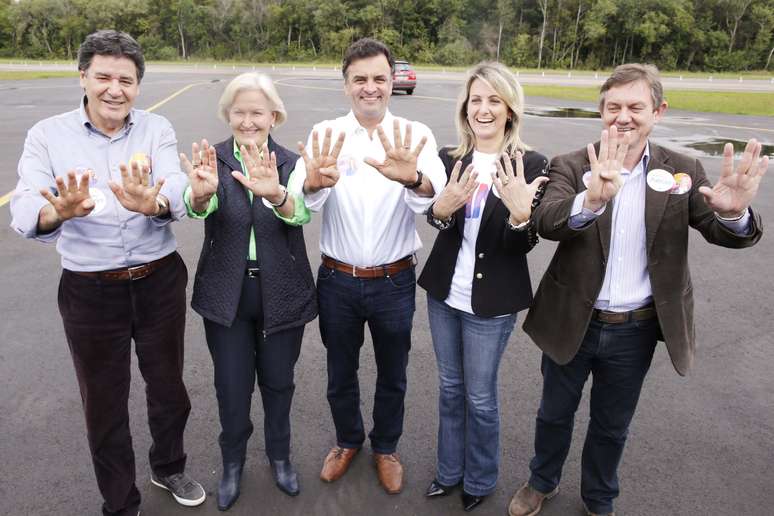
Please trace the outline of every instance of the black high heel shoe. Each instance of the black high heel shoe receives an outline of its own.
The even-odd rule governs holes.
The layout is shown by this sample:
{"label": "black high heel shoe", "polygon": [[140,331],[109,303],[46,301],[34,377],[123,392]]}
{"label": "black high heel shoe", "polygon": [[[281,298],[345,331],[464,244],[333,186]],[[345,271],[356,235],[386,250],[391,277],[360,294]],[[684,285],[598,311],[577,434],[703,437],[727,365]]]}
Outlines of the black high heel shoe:
{"label": "black high heel shoe", "polygon": [[236,501],[240,494],[240,484],[243,467],[243,462],[234,462],[232,463],[224,463],[223,468],[223,475],[217,493],[217,503],[219,511],[227,511]]}
{"label": "black high heel shoe", "polygon": [[483,502],[486,496],[479,496],[473,495],[468,493],[463,490],[461,496],[463,508],[465,512],[470,512]]}
{"label": "black high heel shoe", "polygon": [[438,497],[447,496],[459,484],[450,486],[446,486],[442,484],[435,478],[431,483],[426,490],[425,495],[427,497]]}
{"label": "black high heel shoe", "polygon": [[275,482],[279,489],[290,496],[297,496],[300,491],[297,474],[289,459],[283,460],[274,460],[270,459],[270,464]]}

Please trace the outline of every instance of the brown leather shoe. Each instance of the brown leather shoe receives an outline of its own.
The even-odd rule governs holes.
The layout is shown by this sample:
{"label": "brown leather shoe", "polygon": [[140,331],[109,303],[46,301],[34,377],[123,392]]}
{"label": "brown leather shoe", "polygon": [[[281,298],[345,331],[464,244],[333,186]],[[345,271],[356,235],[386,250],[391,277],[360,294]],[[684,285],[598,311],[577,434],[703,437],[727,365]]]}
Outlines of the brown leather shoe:
{"label": "brown leather shoe", "polygon": [[396,454],[383,454],[375,453],[374,458],[379,482],[388,494],[396,494],[401,492],[403,476],[403,469]]}
{"label": "brown leather shoe", "polygon": [[541,493],[532,488],[527,482],[515,493],[511,500],[508,509],[509,516],[533,516],[539,513],[542,508],[543,502],[552,498],[558,494],[559,490],[558,485],[554,490],[547,494]]}
{"label": "brown leather shoe", "polygon": [[325,458],[322,470],[320,475],[320,479],[326,482],[332,482],[342,477],[346,472],[355,455],[359,452],[360,448],[343,448],[336,446],[331,449]]}

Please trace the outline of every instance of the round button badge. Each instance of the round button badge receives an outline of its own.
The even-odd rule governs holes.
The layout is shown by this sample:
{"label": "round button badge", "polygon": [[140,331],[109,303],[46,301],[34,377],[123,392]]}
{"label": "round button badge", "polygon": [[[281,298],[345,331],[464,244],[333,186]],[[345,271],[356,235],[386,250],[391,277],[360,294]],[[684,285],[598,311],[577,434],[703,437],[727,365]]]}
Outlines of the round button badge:
{"label": "round button badge", "polygon": [[647,183],[649,187],[658,192],[665,192],[669,191],[677,185],[673,175],[665,170],[661,169],[654,169],[649,172],[647,176]]}

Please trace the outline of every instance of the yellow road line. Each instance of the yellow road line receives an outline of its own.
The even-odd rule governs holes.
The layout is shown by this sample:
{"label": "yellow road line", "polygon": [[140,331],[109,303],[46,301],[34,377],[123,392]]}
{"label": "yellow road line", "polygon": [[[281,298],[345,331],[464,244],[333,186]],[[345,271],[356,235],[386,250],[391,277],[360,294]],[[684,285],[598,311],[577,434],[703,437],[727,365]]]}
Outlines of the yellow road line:
{"label": "yellow road line", "polygon": [[[204,81],[190,84],[178,90],[169,96],[148,108],[145,111],[152,112],[159,108],[176,97],[180,95],[190,89],[196,86],[209,83]],[[11,191],[0,197],[0,207],[1,207],[8,203],[14,192],[15,191]]]}
{"label": "yellow road line", "polygon": [[10,199],[14,192],[15,191],[12,191],[0,197],[0,207],[4,206],[5,204],[9,202]]}

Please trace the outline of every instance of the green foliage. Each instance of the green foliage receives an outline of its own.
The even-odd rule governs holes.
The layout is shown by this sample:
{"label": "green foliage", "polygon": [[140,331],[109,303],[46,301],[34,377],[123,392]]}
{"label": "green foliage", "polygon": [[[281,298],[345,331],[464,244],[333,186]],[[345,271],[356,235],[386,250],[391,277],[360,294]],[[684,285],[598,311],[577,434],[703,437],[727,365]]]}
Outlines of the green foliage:
{"label": "green foliage", "polygon": [[464,67],[479,60],[497,58],[513,66],[559,68],[608,68],[626,61],[653,62],[663,69],[730,71],[771,68],[774,43],[774,0],[401,0],[179,0],[0,0],[0,55],[39,58],[73,59],[84,36],[100,28],[116,28],[137,36],[149,59],[175,60],[180,58],[281,60],[339,60],[347,46],[358,37],[369,36],[384,40],[398,57],[422,63]]}

